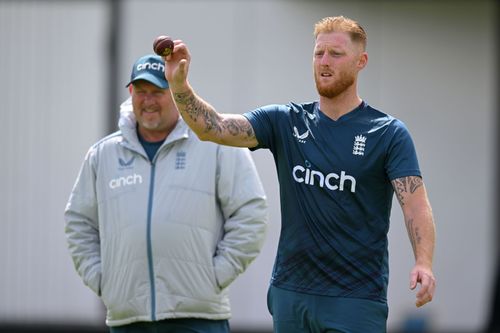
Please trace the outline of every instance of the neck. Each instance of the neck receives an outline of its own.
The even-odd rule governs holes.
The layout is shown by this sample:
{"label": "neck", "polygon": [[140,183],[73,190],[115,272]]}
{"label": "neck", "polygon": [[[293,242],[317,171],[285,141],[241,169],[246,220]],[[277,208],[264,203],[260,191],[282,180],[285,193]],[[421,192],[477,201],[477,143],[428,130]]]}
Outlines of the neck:
{"label": "neck", "polygon": [[338,120],[342,116],[350,112],[356,108],[363,101],[357,94],[356,89],[349,89],[336,96],[331,98],[323,96],[320,96],[319,102],[320,110],[326,115],[330,118],[334,120]]}
{"label": "neck", "polygon": [[154,131],[148,130],[144,128],[138,128],[138,133],[143,140],[149,142],[157,142],[162,141],[167,137],[169,133],[167,133],[164,131]]}

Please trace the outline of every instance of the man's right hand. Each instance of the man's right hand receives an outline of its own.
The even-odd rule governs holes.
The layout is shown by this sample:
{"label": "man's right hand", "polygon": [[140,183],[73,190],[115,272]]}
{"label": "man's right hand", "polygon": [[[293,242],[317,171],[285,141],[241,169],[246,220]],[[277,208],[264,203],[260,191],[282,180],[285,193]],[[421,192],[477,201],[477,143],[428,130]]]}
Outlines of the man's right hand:
{"label": "man's right hand", "polygon": [[179,111],[184,120],[202,141],[210,141],[225,145],[241,147],[254,147],[259,145],[251,124],[242,114],[222,114],[217,112],[212,106],[196,95],[189,83],[187,78],[191,57],[188,49],[182,40],[174,40],[174,48],[172,53],[164,58],[166,64],[165,72],[165,76],[169,84],[174,100]]}
{"label": "man's right hand", "polygon": [[172,53],[164,58],[166,65],[165,72],[165,76],[173,93],[178,92],[182,92],[188,89],[188,81],[187,79],[191,57],[188,49],[186,45],[182,40],[174,40],[174,48]]}

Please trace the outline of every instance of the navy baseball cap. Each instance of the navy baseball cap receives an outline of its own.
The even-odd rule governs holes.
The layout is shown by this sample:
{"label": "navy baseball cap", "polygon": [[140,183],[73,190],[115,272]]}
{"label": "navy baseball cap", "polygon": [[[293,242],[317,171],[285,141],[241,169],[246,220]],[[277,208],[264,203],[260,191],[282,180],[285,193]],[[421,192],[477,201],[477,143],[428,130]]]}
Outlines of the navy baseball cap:
{"label": "navy baseball cap", "polygon": [[131,84],[138,80],[144,80],[149,82],[161,88],[166,89],[170,86],[169,85],[165,77],[165,64],[162,58],[159,56],[151,54],[142,57],[137,60],[133,66],[130,81],[127,85],[127,87]]}

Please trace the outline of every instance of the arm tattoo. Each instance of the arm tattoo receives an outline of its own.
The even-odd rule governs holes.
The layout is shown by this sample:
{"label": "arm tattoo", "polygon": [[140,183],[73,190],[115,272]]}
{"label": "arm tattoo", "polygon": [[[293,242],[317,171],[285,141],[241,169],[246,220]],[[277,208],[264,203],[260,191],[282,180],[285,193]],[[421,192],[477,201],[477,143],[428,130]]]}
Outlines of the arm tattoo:
{"label": "arm tattoo", "polygon": [[247,136],[246,137],[250,139],[254,139],[255,138],[255,134],[253,128],[249,122],[250,121],[242,121],[235,119],[231,119],[226,121],[226,127],[229,133],[234,136],[239,136],[243,134]]}
{"label": "arm tattoo", "polygon": [[404,200],[405,196],[408,192],[412,195],[417,189],[423,185],[422,179],[417,176],[408,176],[406,177],[398,178],[392,181],[392,184],[397,197],[399,202],[402,207],[405,203]]}
{"label": "arm tattoo", "polygon": [[416,245],[420,243],[421,241],[421,235],[420,235],[418,226],[415,226],[413,222],[415,221],[411,218],[405,221],[406,226],[411,245],[415,253],[416,247]]}
{"label": "arm tattoo", "polygon": [[211,110],[210,106],[196,98],[192,92],[186,92],[184,93],[177,93],[173,94],[175,100],[177,104],[181,106],[181,109],[183,109],[183,113],[187,114],[195,123],[200,117],[203,118],[205,125],[205,131],[207,132],[213,130],[221,133],[222,129],[217,120],[216,114]]}
{"label": "arm tattoo", "polygon": [[220,119],[215,111],[211,106],[199,99],[191,92],[186,92],[184,93],[177,93],[173,94],[176,103],[182,108],[181,112],[185,113],[192,120],[196,123],[200,117],[205,125],[204,131],[208,132],[212,131],[222,133],[226,131],[233,136],[239,136],[246,135],[246,139],[255,139],[255,134],[251,125],[248,121],[242,121],[238,119],[229,119],[222,121]]}

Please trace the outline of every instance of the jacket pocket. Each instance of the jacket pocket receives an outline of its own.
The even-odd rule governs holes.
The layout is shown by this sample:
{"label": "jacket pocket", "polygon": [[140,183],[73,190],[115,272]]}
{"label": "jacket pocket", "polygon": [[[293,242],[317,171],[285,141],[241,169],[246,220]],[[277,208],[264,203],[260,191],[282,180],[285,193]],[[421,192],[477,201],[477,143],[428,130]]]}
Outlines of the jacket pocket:
{"label": "jacket pocket", "polygon": [[223,257],[223,256],[219,255],[213,258],[214,265],[215,283],[220,292],[227,287],[236,279],[237,275],[236,271],[230,263]]}
{"label": "jacket pocket", "polygon": [[221,287],[218,280],[217,275],[215,263],[215,257],[214,259],[213,264],[211,267],[211,276],[210,276],[213,287],[216,294],[220,294],[223,288],[221,288]]}

